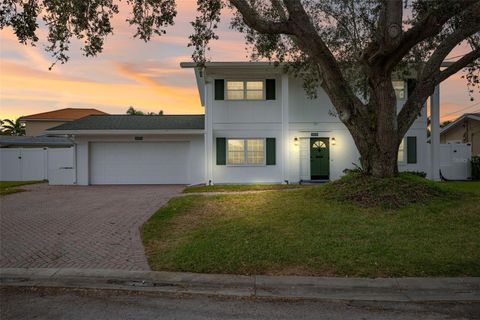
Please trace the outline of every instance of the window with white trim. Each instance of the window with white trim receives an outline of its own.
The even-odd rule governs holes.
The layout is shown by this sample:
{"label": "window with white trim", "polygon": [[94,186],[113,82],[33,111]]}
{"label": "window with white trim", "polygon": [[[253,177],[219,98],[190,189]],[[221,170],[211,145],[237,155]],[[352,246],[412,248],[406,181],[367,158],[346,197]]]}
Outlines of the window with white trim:
{"label": "window with white trim", "polygon": [[402,163],[405,162],[405,152],[404,147],[405,145],[404,140],[403,138],[399,146],[398,152],[398,156],[397,160]]}
{"label": "window with white trim", "polygon": [[233,80],[226,80],[226,96],[227,100],[264,100],[264,81],[260,80],[247,80],[243,81]]}
{"label": "window with white trim", "polygon": [[227,165],[261,165],[265,164],[265,139],[227,139]]}

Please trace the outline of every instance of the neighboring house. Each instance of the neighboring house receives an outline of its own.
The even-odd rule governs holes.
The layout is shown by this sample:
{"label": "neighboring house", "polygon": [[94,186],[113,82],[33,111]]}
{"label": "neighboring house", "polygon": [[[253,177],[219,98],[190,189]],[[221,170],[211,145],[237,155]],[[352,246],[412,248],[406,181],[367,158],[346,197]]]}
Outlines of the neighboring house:
{"label": "neighboring house", "polygon": [[470,143],[472,146],[472,155],[480,155],[480,113],[466,113],[449,124],[442,129],[440,133],[440,140],[442,144],[451,143]]}
{"label": "neighboring house", "polygon": [[36,136],[43,135],[47,129],[60,125],[64,123],[73,121],[84,117],[90,115],[94,115],[107,114],[103,112],[96,109],[78,108],[66,108],[52,111],[24,116],[20,118],[21,122],[25,123],[26,136]]}
{"label": "neighboring house", "polygon": [[[359,154],[348,130],[333,113],[334,107],[323,90],[319,89],[317,99],[309,99],[306,95],[301,80],[282,73],[282,69],[267,63],[253,63],[243,62],[217,63],[213,62],[200,69],[193,63],[181,63],[183,68],[194,68],[201,102],[205,109],[205,115],[127,116],[91,116],[47,130],[52,134],[72,134],[76,145],[76,178],[78,184],[109,184],[178,183],[183,184],[212,183],[292,183],[338,179],[346,168],[353,168],[355,164],[359,165]],[[428,161],[426,114],[424,109],[408,132],[400,148],[399,170],[427,171]],[[400,109],[408,95],[408,86],[406,81],[395,81]]]}

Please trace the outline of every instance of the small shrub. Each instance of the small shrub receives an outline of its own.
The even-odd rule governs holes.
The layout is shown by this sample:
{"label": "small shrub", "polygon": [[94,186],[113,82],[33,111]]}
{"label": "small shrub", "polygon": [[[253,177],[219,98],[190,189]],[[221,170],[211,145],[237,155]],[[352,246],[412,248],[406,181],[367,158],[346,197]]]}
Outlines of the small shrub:
{"label": "small shrub", "polygon": [[353,163],[351,164],[355,167],[353,169],[349,168],[345,168],[343,171],[344,174],[353,174],[357,173],[358,174],[364,174],[365,172],[365,170],[360,166],[355,163]]}

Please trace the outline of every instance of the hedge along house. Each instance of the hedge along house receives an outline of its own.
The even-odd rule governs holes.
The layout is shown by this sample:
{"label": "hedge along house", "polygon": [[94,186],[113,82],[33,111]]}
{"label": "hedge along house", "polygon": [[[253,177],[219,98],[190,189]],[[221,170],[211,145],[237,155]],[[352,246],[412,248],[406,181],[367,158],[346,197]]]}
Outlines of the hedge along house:
{"label": "hedge along house", "polygon": [[[267,183],[297,183],[303,181],[321,181],[337,179],[343,175],[343,170],[360,164],[358,151],[348,130],[333,113],[334,107],[323,90],[319,88],[316,99],[308,99],[302,84],[302,80],[292,77],[270,63],[256,62],[210,62],[200,68],[194,63],[181,63],[181,68],[194,68],[201,103],[205,108],[205,115],[170,115],[156,116],[96,115],[77,120],[48,130],[52,134],[67,134],[74,140],[76,147],[75,182],[79,184],[178,184]],[[399,151],[399,170],[424,171],[430,173],[426,112],[425,107],[404,138]],[[399,110],[404,103],[409,91],[408,81],[395,81]]]}
{"label": "hedge along house", "polygon": [[[283,73],[282,68],[274,67],[271,63],[253,62],[207,62],[202,70],[193,63],[181,63],[182,68],[194,68],[201,101],[205,107],[206,121],[205,145],[206,165],[205,170],[207,183],[297,183],[301,181],[316,181],[337,179],[343,175],[343,170],[360,164],[358,151],[348,130],[334,114],[334,107],[323,89],[318,89],[317,98],[313,99],[308,98],[303,87],[302,80]],[[427,125],[425,108],[408,132],[400,147],[399,154],[399,170],[404,171],[428,171]],[[400,109],[408,95],[410,81],[394,81]]]}

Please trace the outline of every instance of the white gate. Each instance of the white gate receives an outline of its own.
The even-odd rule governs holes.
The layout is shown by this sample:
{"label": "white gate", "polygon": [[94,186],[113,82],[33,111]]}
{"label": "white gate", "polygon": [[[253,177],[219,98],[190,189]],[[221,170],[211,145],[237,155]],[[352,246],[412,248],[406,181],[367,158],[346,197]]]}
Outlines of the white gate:
{"label": "white gate", "polygon": [[74,147],[68,148],[0,148],[0,181],[20,181],[43,180],[49,180],[50,184],[74,184]]}
{"label": "white gate", "polygon": [[440,144],[440,169],[443,177],[448,180],[466,180],[471,179],[471,144],[455,143],[447,144]]}

